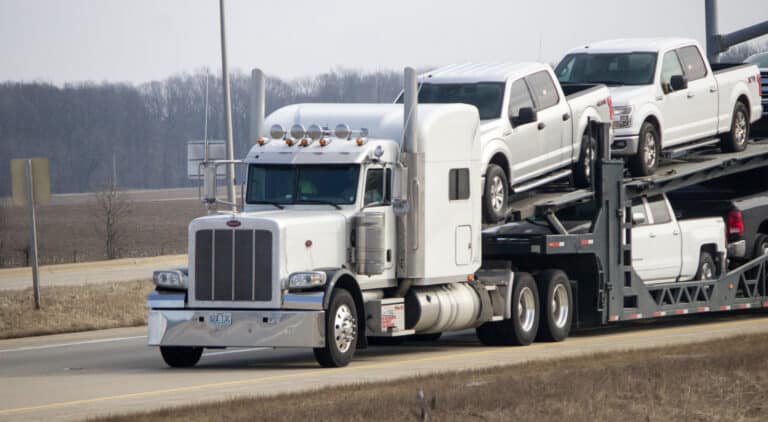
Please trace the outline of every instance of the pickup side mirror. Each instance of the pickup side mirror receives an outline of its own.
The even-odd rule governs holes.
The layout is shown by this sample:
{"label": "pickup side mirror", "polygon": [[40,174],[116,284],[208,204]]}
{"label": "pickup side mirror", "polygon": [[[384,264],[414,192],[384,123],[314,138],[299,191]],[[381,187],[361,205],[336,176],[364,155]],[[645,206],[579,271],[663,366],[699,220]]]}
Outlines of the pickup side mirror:
{"label": "pickup side mirror", "polygon": [[636,212],[632,214],[632,219],[633,225],[641,225],[646,223],[646,217],[644,213],[642,212]]}
{"label": "pickup side mirror", "polygon": [[534,108],[530,107],[523,107],[519,109],[518,117],[511,116],[510,121],[513,127],[530,123],[538,121],[537,112]]}
{"label": "pickup side mirror", "polygon": [[671,91],[677,91],[687,89],[688,85],[687,77],[683,75],[672,75],[670,82]]}

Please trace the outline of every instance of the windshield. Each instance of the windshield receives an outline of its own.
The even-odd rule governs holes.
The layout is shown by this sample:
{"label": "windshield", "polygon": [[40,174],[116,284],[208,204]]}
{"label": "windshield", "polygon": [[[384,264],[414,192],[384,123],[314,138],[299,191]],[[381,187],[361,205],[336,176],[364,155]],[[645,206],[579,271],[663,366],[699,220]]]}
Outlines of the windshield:
{"label": "windshield", "polygon": [[356,197],[360,165],[250,165],[249,169],[246,202],[250,204],[268,203],[279,204],[323,203],[334,204],[353,204]]}
{"label": "windshield", "polygon": [[632,53],[615,53],[587,54],[581,53],[568,55],[560,62],[555,71],[560,83],[600,83],[608,85],[648,85],[653,83],[654,74],[657,57],[657,53],[636,52]]}
{"label": "windshield", "polygon": [[[473,83],[451,84],[436,84],[426,83],[421,85],[419,92],[418,101],[421,103],[462,103],[472,105],[478,109],[481,120],[495,119],[500,118],[504,92],[504,83]],[[402,103],[402,95],[398,101]]]}
{"label": "windshield", "polygon": [[761,53],[763,54],[758,54],[748,57],[745,62],[748,63],[757,65],[758,67],[762,69],[764,68],[768,68],[768,53]]}

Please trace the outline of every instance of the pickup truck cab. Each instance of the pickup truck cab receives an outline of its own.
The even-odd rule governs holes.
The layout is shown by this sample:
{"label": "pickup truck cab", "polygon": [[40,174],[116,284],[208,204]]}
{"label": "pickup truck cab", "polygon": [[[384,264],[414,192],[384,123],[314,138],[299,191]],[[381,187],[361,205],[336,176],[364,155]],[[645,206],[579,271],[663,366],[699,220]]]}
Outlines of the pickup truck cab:
{"label": "pickup truck cab", "polygon": [[570,51],[560,62],[555,71],[561,83],[603,83],[609,86],[615,107],[614,124],[615,136],[612,146],[613,155],[627,156],[630,170],[634,176],[646,176],[652,174],[658,166],[662,150],[672,147],[679,148],[705,140],[720,136],[720,146],[725,153],[744,150],[749,136],[750,124],[761,118],[760,73],[756,66],[748,64],[709,64],[696,40],[677,38],[659,38],[655,39],[625,39],[597,42]]}
{"label": "pickup truck cab", "polygon": [[502,63],[498,64],[461,64],[445,66],[420,75],[418,81],[420,85],[418,101],[423,104],[432,103],[464,103],[477,107],[481,120],[482,172],[484,179],[483,220],[487,223],[496,223],[506,217],[509,192],[522,192],[555,180],[572,175],[576,185],[582,188],[590,185],[593,163],[596,156],[596,141],[590,125],[611,121],[611,99],[607,88],[601,85],[589,84],[561,88],[549,65],[538,63]]}

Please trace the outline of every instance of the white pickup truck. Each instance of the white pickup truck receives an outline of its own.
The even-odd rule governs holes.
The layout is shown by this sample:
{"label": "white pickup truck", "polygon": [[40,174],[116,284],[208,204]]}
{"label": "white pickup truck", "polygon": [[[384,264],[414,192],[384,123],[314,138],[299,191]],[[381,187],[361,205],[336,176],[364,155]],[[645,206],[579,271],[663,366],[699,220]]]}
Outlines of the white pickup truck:
{"label": "white pickup truck", "polygon": [[674,147],[681,149],[704,143],[719,143],[724,153],[744,150],[749,136],[750,124],[761,118],[760,73],[756,66],[747,64],[709,64],[696,40],[673,38],[629,39],[604,41],[587,45],[570,51],[559,64],[555,71],[561,84],[602,83],[609,86],[615,107],[614,124],[615,136],[612,146],[612,154],[627,156],[630,170],[634,176],[646,176],[653,173],[657,167],[663,149]]}
{"label": "white pickup truck", "polygon": [[463,103],[475,106],[479,111],[481,122],[481,137],[484,183],[483,220],[487,223],[496,223],[506,217],[508,193],[525,191],[552,181],[572,175],[576,185],[580,187],[590,186],[593,162],[596,156],[596,143],[593,129],[599,122],[610,122],[612,118],[610,93],[604,85],[582,84],[561,88],[549,65],[537,63],[518,63],[451,65],[439,68],[419,76],[419,103]]}

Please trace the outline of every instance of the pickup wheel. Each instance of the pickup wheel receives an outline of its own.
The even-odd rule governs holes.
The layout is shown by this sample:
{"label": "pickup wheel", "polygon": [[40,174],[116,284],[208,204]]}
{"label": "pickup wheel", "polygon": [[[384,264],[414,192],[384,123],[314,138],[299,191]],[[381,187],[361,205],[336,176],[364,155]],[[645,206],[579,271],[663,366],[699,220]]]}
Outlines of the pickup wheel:
{"label": "pickup wheel", "polygon": [[572,291],[568,277],[562,270],[546,270],[539,273],[536,277],[541,298],[541,302],[540,311],[543,319],[539,326],[537,340],[548,341],[561,341],[567,338],[571,329],[573,314],[573,304]]}
{"label": "pickup wheel", "polygon": [[201,347],[175,346],[161,346],[160,351],[163,359],[168,366],[176,368],[187,368],[195,366],[199,361],[205,348]]}
{"label": "pickup wheel", "polygon": [[495,164],[489,164],[486,173],[483,200],[483,218],[485,223],[493,224],[502,221],[506,216],[506,212],[509,186],[507,177],[503,169],[499,166]]}
{"label": "pickup wheel", "polygon": [[351,360],[356,350],[358,322],[354,299],[348,291],[342,288],[338,288],[333,291],[329,307],[326,313],[325,346],[313,349],[316,360],[322,367],[342,367],[347,365]]}
{"label": "pickup wheel", "polygon": [[768,255],[768,235],[764,234],[758,234],[755,239],[755,247],[754,258],[760,257],[764,255]]}
{"label": "pickup wheel", "polygon": [[742,102],[738,101],[735,106],[733,111],[731,127],[729,132],[723,135],[720,146],[723,152],[735,152],[742,151],[746,148],[750,130],[749,115],[746,105]]}
{"label": "pickup wheel", "polygon": [[696,275],[694,280],[710,280],[715,279],[717,274],[716,265],[713,257],[709,252],[701,251],[700,258]]}
{"label": "pickup wheel", "polygon": [[579,159],[574,165],[573,173],[574,175],[574,185],[579,188],[587,188],[591,186],[593,178],[594,166],[597,154],[597,142],[591,134],[587,131],[583,135],[581,142],[581,149]]}
{"label": "pickup wheel", "polygon": [[516,273],[513,283],[513,290],[511,298],[511,311],[512,317],[503,321],[487,322],[476,329],[478,337],[483,344],[491,346],[502,345],[528,345],[534,341],[539,325],[539,301],[538,290],[534,278],[528,273]]}
{"label": "pickup wheel", "polygon": [[660,137],[655,127],[649,122],[643,122],[639,135],[637,155],[632,156],[629,160],[629,169],[633,177],[640,177],[652,175],[658,167],[661,149],[660,146]]}

